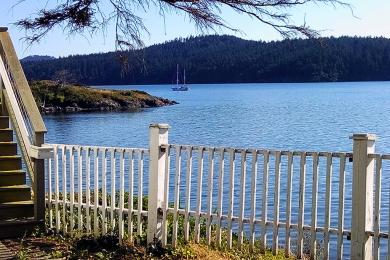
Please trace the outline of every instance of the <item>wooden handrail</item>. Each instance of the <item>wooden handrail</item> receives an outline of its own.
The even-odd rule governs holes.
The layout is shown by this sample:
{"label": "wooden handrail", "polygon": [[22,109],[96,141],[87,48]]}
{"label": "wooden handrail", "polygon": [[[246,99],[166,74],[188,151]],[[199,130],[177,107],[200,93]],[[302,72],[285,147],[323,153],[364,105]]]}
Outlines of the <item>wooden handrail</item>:
{"label": "wooden handrail", "polygon": [[33,190],[34,210],[34,214],[35,220],[43,221],[45,217],[45,189],[44,158],[40,153],[40,149],[46,149],[41,147],[44,143],[44,136],[47,131],[44,123],[35,101],[10,37],[6,28],[0,27],[0,81],[3,83],[1,88],[2,92],[3,106],[10,118],[17,138],[18,144],[29,174]]}
{"label": "wooden handrail", "polygon": [[[31,127],[34,133],[46,133],[47,131],[44,123],[31,91],[19,60],[15,50],[8,32],[0,30],[0,50],[4,56],[8,65],[8,69],[14,79],[14,83],[20,95],[21,101],[24,107],[28,117],[30,121]],[[34,145],[36,145],[34,140]]]}

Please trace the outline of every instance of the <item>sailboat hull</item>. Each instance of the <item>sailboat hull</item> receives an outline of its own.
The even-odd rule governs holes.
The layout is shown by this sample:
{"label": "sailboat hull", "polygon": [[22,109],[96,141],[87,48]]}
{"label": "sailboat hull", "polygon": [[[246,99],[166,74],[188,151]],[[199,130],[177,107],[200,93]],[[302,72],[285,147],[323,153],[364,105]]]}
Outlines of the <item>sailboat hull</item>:
{"label": "sailboat hull", "polygon": [[189,88],[185,86],[180,86],[182,87],[172,87],[171,89],[174,91],[188,91]]}

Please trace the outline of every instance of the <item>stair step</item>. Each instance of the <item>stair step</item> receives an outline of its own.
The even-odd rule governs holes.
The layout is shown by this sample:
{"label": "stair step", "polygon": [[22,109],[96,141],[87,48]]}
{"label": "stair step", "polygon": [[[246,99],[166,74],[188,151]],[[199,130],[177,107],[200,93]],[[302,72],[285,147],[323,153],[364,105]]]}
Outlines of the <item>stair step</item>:
{"label": "stair step", "polygon": [[11,202],[22,201],[31,200],[31,190],[29,186],[25,185],[13,185],[11,186],[1,186],[0,189],[0,203],[7,202]]}
{"label": "stair step", "polygon": [[7,116],[0,116],[0,129],[9,128],[9,117]]}
{"label": "stair step", "polygon": [[13,141],[13,130],[9,128],[4,128],[6,129],[0,129],[0,142],[9,142]]}
{"label": "stair step", "polygon": [[6,220],[0,221],[0,239],[7,238],[21,238],[25,236],[31,235],[37,228],[43,229],[44,227],[44,221],[37,221],[33,219],[25,219],[21,220]]}
{"label": "stair step", "polygon": [[16,253],[11,251],[9,248],[7,248],[0,240],[0,260],[12,260],[17,259]]}
{"label": "stair step", "polygon": [[0,156],[0,171],[15,170],[20,170],[22,166],[21,159],[21,157],[19,156]]}
{"label": "stair step", "polygon": [[17,155],[17,143],[15,142],[0,142],[0,156],[10,156]]}
{"label": "stair step", "polygon": [[0,186],[23,185],[26,184],[26,175],[25,171],[21,170],[13,170],[11,171],[0,171]]}
{"label": "stair step", "polygon": [[34,204],[32,200],[28,200],[26,201],[10,202],[0,203],[0,220],[11,219],[16,218],[20,218],[33,217],[34,215]]}

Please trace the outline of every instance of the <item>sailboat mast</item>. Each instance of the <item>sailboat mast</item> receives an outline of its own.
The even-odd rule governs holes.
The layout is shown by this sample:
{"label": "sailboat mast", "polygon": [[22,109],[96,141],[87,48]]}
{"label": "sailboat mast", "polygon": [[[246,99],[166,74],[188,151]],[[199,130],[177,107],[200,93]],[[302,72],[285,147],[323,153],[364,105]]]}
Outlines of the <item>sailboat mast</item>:
{"label": "sailboat mast", "polygon": [[177,77],[176,84],[179,85],[179,66],[177,63]]}

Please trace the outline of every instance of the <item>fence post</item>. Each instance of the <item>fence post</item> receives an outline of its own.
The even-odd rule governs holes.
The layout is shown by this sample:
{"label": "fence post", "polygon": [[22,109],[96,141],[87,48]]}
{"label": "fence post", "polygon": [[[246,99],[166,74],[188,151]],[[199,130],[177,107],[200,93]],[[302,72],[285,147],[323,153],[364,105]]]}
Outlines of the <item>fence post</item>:
{"label": "fence post", "polygon": [[167,153],[165,149],[161,149],[161,145],[168,144],[168,134],[169,124],[151,124],[149,127],[149,156],[150,160],[149,165],[149,186],[148,209],[147,241],[149,243],[153,242],[154,238],[162,241],[162,220],[159,216],[158,211],[162,206],[164,195],[165,166]]}
{"label": "fence post", "polygon": [[[44,159],[40,159],[32,158],[32,161],[34,169],[34,185],[33,189],[34,193],[34,214],[35,220],[39,220],[41,221],[45,219],[45,163]],[[44,142],[44,137],[45,137],[44,133],[35,133],[33,144],[36,146],[41,147]]]}
{"label": "fence post", "polygon": [[366,234],[366,230],[372,230],[373,224],[373,195],[374,189],[373,185],[374,175],[374,159],[367,155],[375,152],[375,144],[376,136],[372,134],[354,134],[351,138],[353,141],[353,169],[352,192],[352,218],[351,241],[351,259],[372,259],[373,255],[372,244],[372,238]]}

